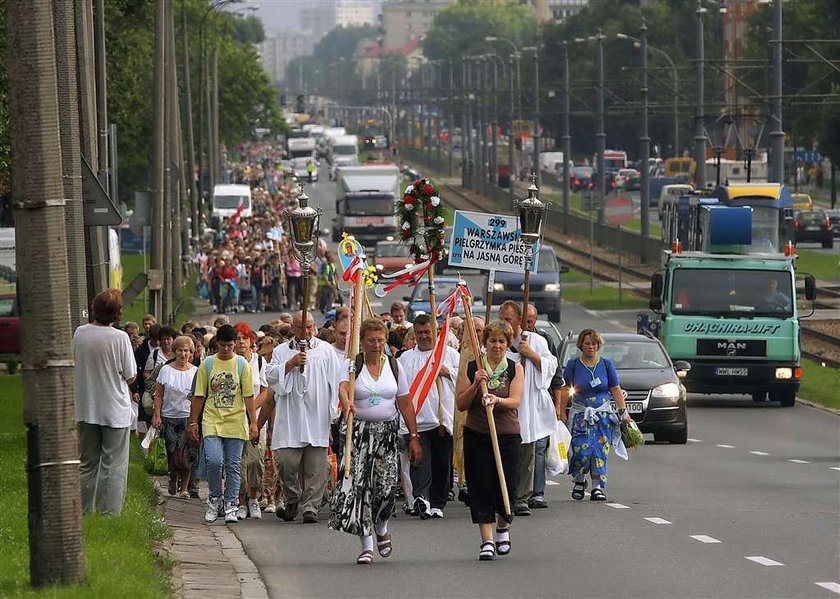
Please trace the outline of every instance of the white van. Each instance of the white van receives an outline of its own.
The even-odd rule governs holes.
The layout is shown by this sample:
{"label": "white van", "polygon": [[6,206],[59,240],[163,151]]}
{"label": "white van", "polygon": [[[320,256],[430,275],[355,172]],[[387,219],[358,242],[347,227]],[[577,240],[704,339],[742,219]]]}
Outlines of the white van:
{"label": "white van", "polygon": [[330,160],[331,164],[339,166],[348,166],[358,164],[358,138],[354,135],[343,135],[333,138],[330,147]]}
{"label": "white van", "polygon": [[233,216],[237,211],[241,203],[243,207],[240,217],[250,217],[252,213],[252,202],[251,189],[249,185],[237,184],[219,184],[214,186],[212,202],[212,214],[220,220],[224,218]]}
{"label": "white van", "polygon": [[689,184],[670,184],[662,187],[658,201],[659,220],[663,220],[663,207],[668,197],[678,197],[690,194],[695,188]]}

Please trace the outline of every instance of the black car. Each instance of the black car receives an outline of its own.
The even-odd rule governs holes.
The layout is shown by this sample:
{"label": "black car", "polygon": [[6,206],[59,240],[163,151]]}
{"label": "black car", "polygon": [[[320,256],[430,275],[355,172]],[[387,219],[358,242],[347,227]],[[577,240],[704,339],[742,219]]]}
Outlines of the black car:
{"label": "black car", "polygon": [[811,210],[802,210],[795,213],[794,221],[795,243],[804,242],[820,242],[823,248],[833,248],[833,233],[832,228],[828,214],[822,209],[816,208]]}
{"label": "black car", "polygon": [[829,209],[825,211],[827,215],[828,215],[834,237],[840,237],[840,209]]}
{"label": "black car", "polygon": [[[686,402],[686,390],[680,379],[690,368],[689,364],[683,361],[673,362],[659,340],[645,335],[621,333],[603,333],[604,345],[599,352],[601,356],[612,360],[618,373],[621,388],[624,392],[628,413],[637,424],[643,433],[652,433],[655,440],[675,444],[686,444],[688,436],[688,426]],[[571,359],[581,355],[576,345],[577,336],[570,333],[564,340],[559,351],[561,364],[565,365]]]}
{"label": "black car", "polygon": [[[550,246],[544,245],[540,248],[537,266],[537,271],[530,274],[529,301],[536,306],[538,313],[546,313],[550,321],[559,322],[561,313],[561,298],[560,275],[564,272],[568,272],[568,267],[559,265],[554,249]],[[508,300],[522,302],[524,294],[524,273],[496,271],[493,290],[494,303],[500,304]]]}
{"label": "black car", "polygon": [[574,191],[579,191],[583,189],[587,189],[592,176],[593,170],[591,167],[582,166],[580,167],[574,167],[570,174],[571,188]]}

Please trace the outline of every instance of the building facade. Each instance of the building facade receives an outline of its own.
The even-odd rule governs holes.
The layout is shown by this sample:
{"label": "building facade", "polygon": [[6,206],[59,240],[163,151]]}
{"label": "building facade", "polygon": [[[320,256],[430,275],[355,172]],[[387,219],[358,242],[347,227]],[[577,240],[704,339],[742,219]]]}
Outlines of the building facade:
{"label": "building facade", "polygon": [[403,47],[411,41],[421,39],[432,27],[435,14],[440,10],[453,4],[456,0],[392,0],[382,4],[382,25],[385,33],[383,43],[384,50],[388,51]]}
{"label": "building facade", "polygon": [[324,3],[319,2],[309,5],[304,5],[300,10],[300,29],[309,33],[316,43],[336,26],[336,10],[335,3]]}
{"label": "building facade", "polygon": [[285,79],[286,66],[295,57],[311,54],[314,47],[313,35],[292,30],[275,33],[266,38],[259,46],[259,51],[263,67],[269,74],[273,82],[277,83]]}
{"label": "building facade", "polygon": [[335,16],[335,22],[336,26],[350,26],[373,25],[376,20],[375,10],[372,2],[357,0],[337,0],[334,6]]}

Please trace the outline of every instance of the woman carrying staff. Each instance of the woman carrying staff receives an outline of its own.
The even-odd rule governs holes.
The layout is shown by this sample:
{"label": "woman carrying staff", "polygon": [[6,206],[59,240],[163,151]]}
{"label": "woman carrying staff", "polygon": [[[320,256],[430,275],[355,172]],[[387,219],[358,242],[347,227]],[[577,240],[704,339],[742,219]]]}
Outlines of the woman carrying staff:
{"label": "woman carrying staff", "polygon": [[[569,472],[574,481],[572,499],[583,500],[587,473],[592,481],[591,501],[607,501],[604,490],[607,480],[607,458],[614,446],[620,444],[623,451],[619,426],[620,421],[630,422],[615,366],[611,360],[599,356],[599,351],[605,341],[596,329],[583,329],[578,336],[577,346],[581,353],[580,357],[569,360],[564,369],[565,386],[561,390],[560,418],[568,425],[572,436]],[[572,399],[571,408],[567,418],[564,411],[571,395]],[[618,408],[617,415],[610,402],[614,400]]]}
{"label": "woman carrying staff", "polygon": [[[419,464],[422,452],[417,431],[414,407],[410,399],[408,382],[396,359],[384,356],[387,333],[385,325],[378,319],[367,319],[360,327],[362,353],[355,358],[356,374],[353,403],[349,400],[350,360],[346,361],[339,390],[340,406],[346,422],[349,412],[354,414],[353,423],[352,453],[349,462],[351,478],[343,477],[341,487],[333,494],[329,528],[357,535],[361,539],[362,550],[357,559],[356,564],[371,564],[373,559],[373,536],[375,532],[377,550],[381,557],[388,558],[393,550],[391,535],[388,531],[388,519],[394,510],[398,470],[397,464],[398,410],[406,424],[410,434],[409,453],[412,463]],[[347,455],[342,455],[339,470],[340,475],[348,466]],[[346,428],[343,424],[341,436],[345,435]],[[345,447],[343,438],[339,447]]]}
{"label": "woman carrying staff", "polygon": [[[519,473],[520,430],[517,410],[521,401],[524,384],[524,371],[521,365],[507,359],[506,354],[513,341],[513,329],[505,321],[496,321],[486,326],[481,336],[487,353],[480,358],[480,367],[474,359],[468,363],[466,377],[459,377],[456,393],[456,403],[459,410],[468,412],[463,434],[464,465],[469,477],[469,505],[473,523],[478,524],[481,540],[479,560],[494,560],[496,554],[507,555],[511,552],[510,531],[512,515],[506,514],[493,452],[486,406],[492,406],[509,501],[515,499]],[[482,396],[481,382],[487,382],[488,393]],[[496,523],[495,537],[492,527]]]}
{"label": "woman carrying staff", "polygon": [[170,477],[168,490],[170,495],[178,495],[182,498],[190,498],[190,481],[196,477],[197,450],[187,444],[186,431],[190,410],[190,393],[197,368],[191,363],[195,346],[192,336],[183,335],[176,338],[171,343],[171,349],[175,356],[175,361],[163,366],[157,378],[154,396],[154,409],[151,422],[152,427],[161,430],[166,446]]}

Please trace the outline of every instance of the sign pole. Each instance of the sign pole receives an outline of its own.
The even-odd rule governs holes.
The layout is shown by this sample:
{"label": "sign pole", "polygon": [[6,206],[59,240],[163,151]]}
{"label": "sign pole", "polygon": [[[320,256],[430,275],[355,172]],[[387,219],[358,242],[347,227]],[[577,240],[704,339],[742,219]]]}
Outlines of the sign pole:
{"label": "sign pole", "polygon": [[[361,323],[363,307],[363,298],[366,294],[363,270],[355,272],[356,277],[352,302],[352,313],[351,326],[347,356],[350,362],[348,397],[350,403],[354,403],[356,374],[355,369],[356,357],[359,352]],[[347,424],[344,454],[345,467],[344,474],[345,479],[350,478],[352,473],[353,413],[348,411],[346,415]]]}
{"label": "sign pole", "polygon": [[592,193],[590,190],[589,220],[590,230],[590,296],[594,293],[594,223],[593,217],[594,211],[594,205]]}
{"label": "sign pole", "polygon": [[485,320],[485,325],[490,323],[492,305],[496,271],[494,269],[490,269],[488,274],[486,299]]}
{"label": "sign pole", "polygon": [[623,303],[622,294],[622,264],[623,260],[622,255],[622,235],[621,233],[622,229],[621,225],[618,225],[618,290],[619,304]]}

